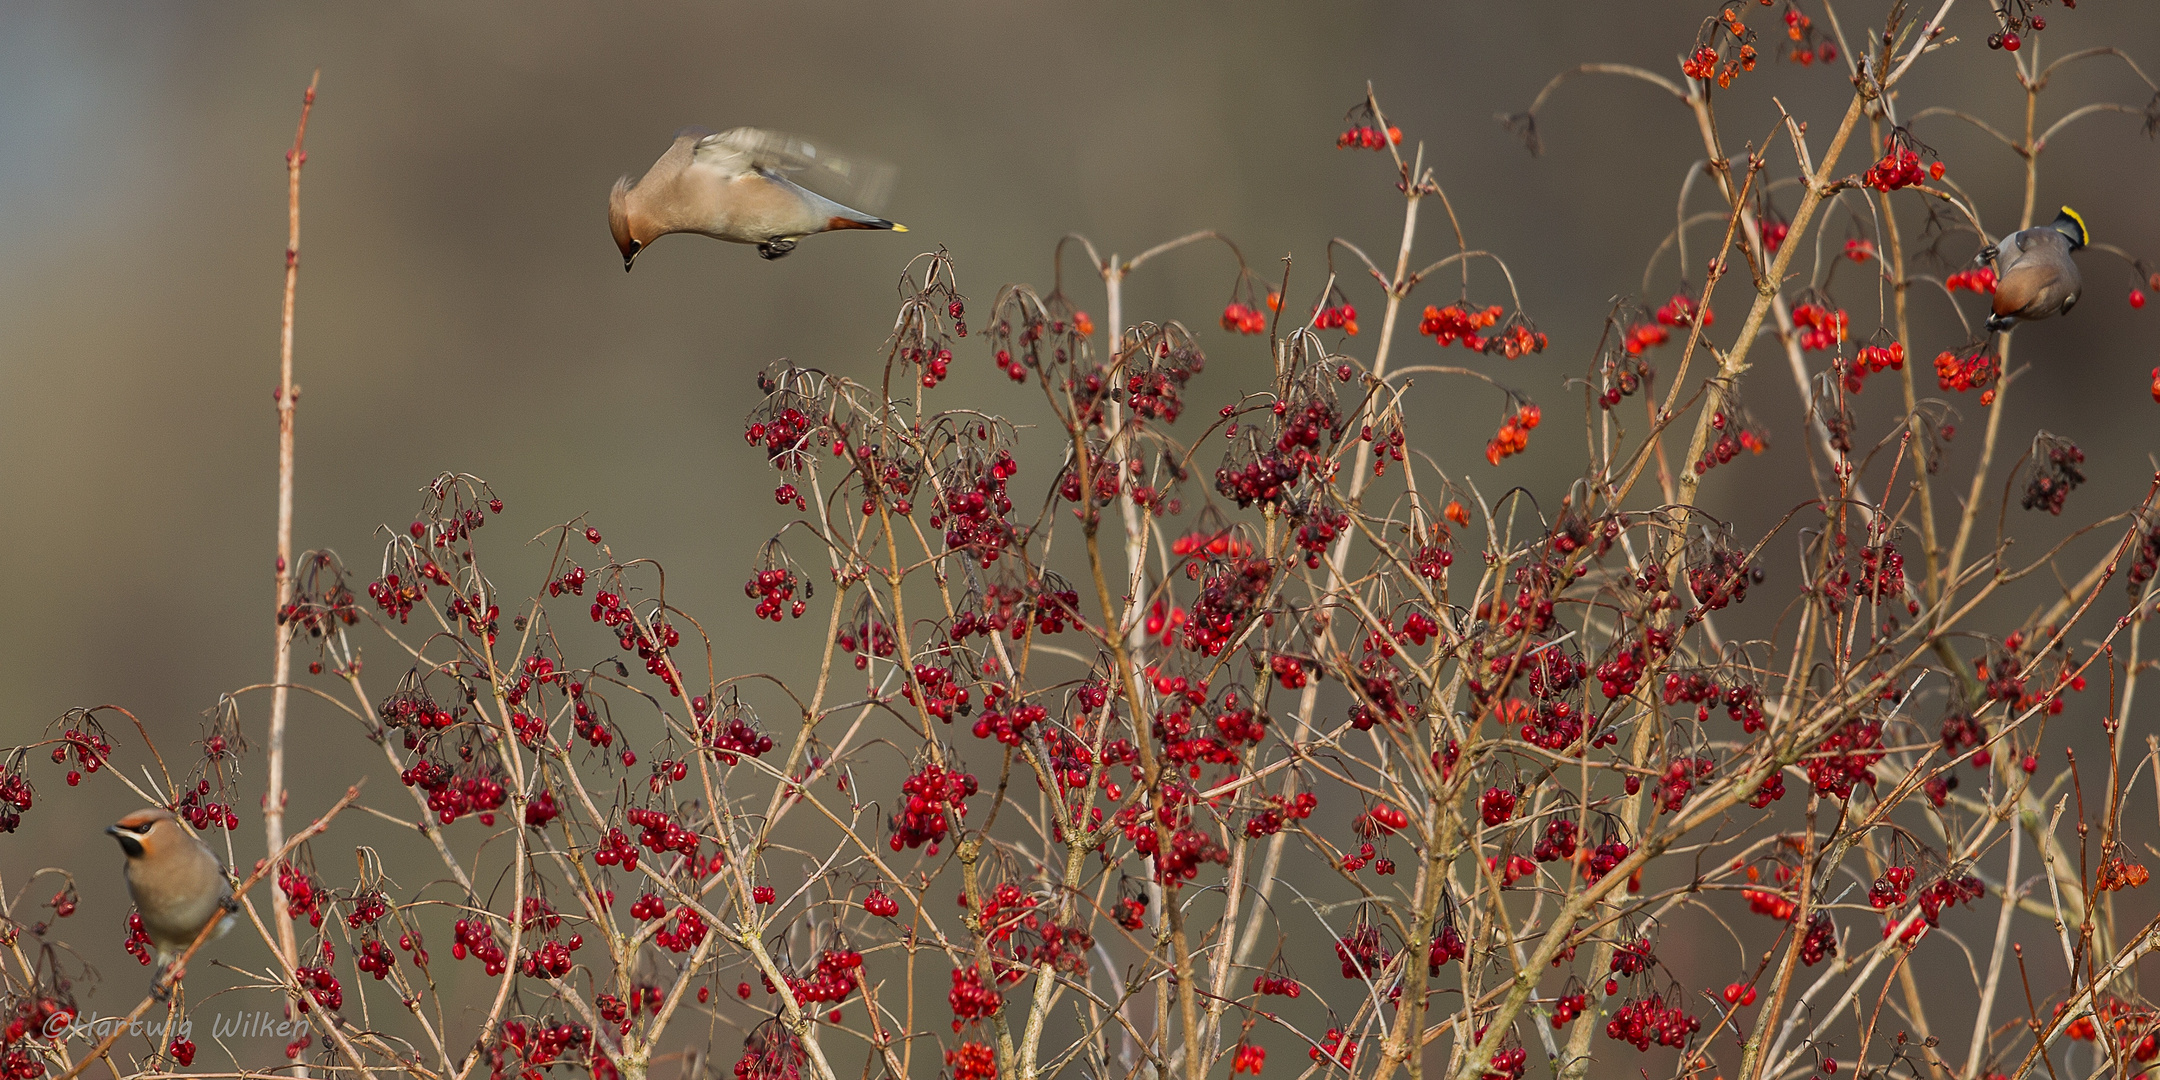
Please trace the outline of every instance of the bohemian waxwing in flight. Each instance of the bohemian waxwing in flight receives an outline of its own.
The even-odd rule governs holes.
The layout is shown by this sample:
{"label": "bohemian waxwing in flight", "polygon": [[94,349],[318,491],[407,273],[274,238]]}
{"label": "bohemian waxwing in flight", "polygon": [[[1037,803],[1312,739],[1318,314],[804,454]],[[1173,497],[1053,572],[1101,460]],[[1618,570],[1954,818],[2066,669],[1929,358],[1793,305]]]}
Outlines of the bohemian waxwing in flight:
{"label": "bohemian waxwing in flight", "polygon": [[2066,205],[2050,225],[2020,230],[1981,252],[1981,261],[1996,260],[1999,275],[1987,324],[1990,331],[2002,331],[2018,323],[2070,312],[2081,294],[2081,274],[2070,255],[2088,244],[2087,231],[2081,217]]}
{"label": "bohemian waxwing in flight", "polygon": [[222,936],[234,923],[232,886],[219,859],[209,847],[183,829],[172,812],[161,809],[142,809],[129,814],[105,830],[116,838],[126,856],[125,873],[127,884],[148,936],[157,953],[161,970],[185,951],[206,924],[223,916],[215,936]]}
{"label": "bohemian waxwing in flight", "polygon": [[873,205],[890,183],[891,169],[841,157],[800,138],[744,126],[721,133],[686,128],[641,180],[619,179],[610,194],[610,226],[628,272],[640,252],[662,235],[689,231],[736,243],[754,244],[764,259],[782,258],[806,235],[840,229],[874,229],[906,232],[906,226],[851,208],[799,185],[787,174],[798,174],[816,184],[846,188],[855,200]]}

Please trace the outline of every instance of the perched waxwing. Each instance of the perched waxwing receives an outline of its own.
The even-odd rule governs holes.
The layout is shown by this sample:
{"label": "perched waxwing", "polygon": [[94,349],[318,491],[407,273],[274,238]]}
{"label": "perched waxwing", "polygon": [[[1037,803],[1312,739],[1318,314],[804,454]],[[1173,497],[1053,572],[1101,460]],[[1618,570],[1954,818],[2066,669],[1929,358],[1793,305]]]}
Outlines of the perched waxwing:
{"label": "perched waxwing", "polygon": [[2082,286],[2080,272],[2071,254],[2088,244],[2088,234],[2082,218],[2066,205],[2049,225],[2017,231],[1981,253],[1981,261],[1996,260],[1998,275],[1988,329],[2002,332],[2017,323],[2068,313],[2079,299]]}
{"label": "perched waxwing", "polygon": [[234,922],[231,884],[218,857],[206,845],[186,831],[171,812],[161,809],[145,809],[132,812],[105,830],[118,841],[126,857],[125,874],[128,887],[162,969],[183,953],[207,923],[221,918],[216,936],[224,934]]}
{"label": "perched waxwing", "polygon": [[791,174],[829,189],[844,188],[853,200],[873,206],[891,180],[890,168],[839,156],[800,138],[744,126],[721,133],[686,128],[640,180],[618,179],[610,195],[610,226],[628,272],[640,252],[662,235],[679,232],[698,233],[734,243],[754,244],[765,259],[782,258],[806,235],[840,229],[906,230],[905,226],[844,205],[798,184]]}

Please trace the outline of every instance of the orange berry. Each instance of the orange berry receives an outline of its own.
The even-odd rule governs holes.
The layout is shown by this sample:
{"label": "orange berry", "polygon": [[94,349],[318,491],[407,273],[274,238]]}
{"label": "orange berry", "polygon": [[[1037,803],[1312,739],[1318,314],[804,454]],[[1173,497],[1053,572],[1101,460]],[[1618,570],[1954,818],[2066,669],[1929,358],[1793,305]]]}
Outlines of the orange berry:
{"label": "orange berry", "polygon": [[1352,336],[1357,336],[1359,332],[1359,327],[1356,319],[1350,319],[1344,325],[1344,329],[1347,335]]}
{"label": "orange berry", "polygon": [[[1443,516],[1459,525],[1468,525],[1470,520],[1469,514],[1459,501],[1451,500],[1444,509]],[[2155,369],[2155,392],[2156,400],[2160,400],[2160,369]]]}

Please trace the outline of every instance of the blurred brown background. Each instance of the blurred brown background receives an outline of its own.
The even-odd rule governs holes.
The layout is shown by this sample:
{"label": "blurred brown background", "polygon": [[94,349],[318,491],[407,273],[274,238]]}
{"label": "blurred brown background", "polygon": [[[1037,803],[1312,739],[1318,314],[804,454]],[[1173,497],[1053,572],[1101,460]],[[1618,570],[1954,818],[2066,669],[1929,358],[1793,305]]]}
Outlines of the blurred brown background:
{"label": "blurred brown background", "polygon": [[[588,512],[618,553],[662,560],[679,603],[720,631],[724,648],[782,667],[816,632],[751,628],[739,589],[757,544],[786,519],[739,437],[755,370],[779,356],[859,376],[875,370],[904,261],[946,244],[980,312],[1007,280],[1049,285],[1051,244],[1069,229],[1125,254],[1197,227],[1224,230],[1271,281],[1293,253],[1297,305],[1319,286],[1329,236],[1392,252],[1401,214],[1383,156],[1332,147],[1368,78],[1410,141],[1423,140],[1473,245],[1507,257],[1551,351],[1519,362],[1477,361],[1546,405],[1548,424],[1524,456],[1494,471],[1478,456],[1500,403],[1459,394],[1459,426],[1425,433],[1445,468],[1469,472],[1489,495],[1516,481],[1554,499],[1583,465],[1566,378],[1582,376],[1611,297],[1635,292],[1700,146],[1684,109],[1643,84],[1590,78],[1560,91],[1541,117],[1547,155],[1534,160],[1493,118],[1523,108],[1555,71],[1586,60],[1628,61],[1673,76],[1706,5],[1663,1],[1619,4],[367,4],[6,4],[0,11],[0,484],[10,599],[0,630],[7,741],[27,742],[66,707],[116,701],[137,711],[172,753],[220,692],[269,676],[277,322],[285,228],[284,153],[311,69],[323,70],[305,172],[297,368],[301,385],[296,548],[333,547],[364,574],[379,556],[378,524],[410,521],[420,486],[442,468],[485,476],[510,505],[493,542],[499,583],[518,591],[516,540]],[[889,215],[914,231],[812,238],[785,261],[690,236],[666,239],[625,276],[604,224],[608,183],[643,171],[682,124],[797,130],[900,167]],[[2093,517],[2142,495],[2160,414],[2143,389],[2160,352],[2160,310],[2131,311],[2127,269],[2088,251],[2088,296],[2075,315],[2018,334],[2016,358],[2036,367],[2009,395],[2005,461],[2040,427],[2078,438],[2093,477],[2069,515]],[[71,793],[50,765],[33,763],[42,799],[25,832],[2,840],[10,889],[38,864],[76,868],[92,893],[69,933],[127,984],[92,1000],[107,1011],[132,1001],[134,965],[119,951],[118,855],[97,831],[126,805],[109,783]],[[2102,115],[2071,128],[2043,156],[2039,220],[2075,204],[2101,240],[2160,256],[2160,152],[2130,116]],[[1214,326],[1235,272],[1219,249],[1197,248],[1159,261],[1130,284],[1128,318],[1183,318],[1215,347],[1194,404],[1210,410],[1266,376],[1265,345]],[[1753,536],[1804,497],[1800,400],[1773,349],[1746,386],[1775,450],[1707,483],[1709,508]],[[2023,104],[2006,57],[1986,50],[1987,5],[1967,0],[1951,21],[1962,42],[1917,67],[1900,105],[1954,103],[2012,130]],[[1850,92],[1844,72],[1771,61],[1719,99],[1731,146],[1771,131],[1773,92],[1825,142]],[[1969,127],[1937,119],[1919,129],[1998,233],[2015,227],[2023,173],[2015,155]],[[2092,0],[2073,13],[2049,7],[2044,56],[2107,43],[2160,66],[2160,17],[2138,0]],[[298,815],[327,800],[309,785],[358,744],[344,721],[296,697]],[[2152,94],[2118,62],[2100,60],[2061,73],[2041,102],[2042,124],[2089,100],[2144,104]],[[1026,406],[971,339],[943,393],[996,408]],[[1915,296],[1918,364],[1962,338],[1938,297]],[[1874,329],[1872,292],[1848,266],[1839,290],[1861,338]],[[1348,279],[1369,331],[1350,345],[1369,357],[1381,301],[1369,281]],[[1894,389],[1881,381],[1861,414],[1871,434],[1888,425]],[[1849,35],[1880,23],[1882,3],[1841,4]],[[1452,249],[1433,206],[1419,262]],[[1653,306],[1678,284],[1670,256],[1653,276]],[[1081,306],[1100,312],[1099,285],[1067,278]],[[387,806],[397,779],[377,764],[370,786]],[[1852,214],[1839,208],[1825,225],[1833,254]],[[1472,297],[1504,301],[1498,279],[1483,275]],[[1431,352],[1405,325],[1398,358]],[[252,816],[239,836],[252,856],[262,841]],[[1411,303],[1454,299],[1445,281]],[[242,706],[258,734],[266,700]],[[1738,315],[1740,285],[1715,303]],[[1793,173],[1781,139],[1773,171]]]}

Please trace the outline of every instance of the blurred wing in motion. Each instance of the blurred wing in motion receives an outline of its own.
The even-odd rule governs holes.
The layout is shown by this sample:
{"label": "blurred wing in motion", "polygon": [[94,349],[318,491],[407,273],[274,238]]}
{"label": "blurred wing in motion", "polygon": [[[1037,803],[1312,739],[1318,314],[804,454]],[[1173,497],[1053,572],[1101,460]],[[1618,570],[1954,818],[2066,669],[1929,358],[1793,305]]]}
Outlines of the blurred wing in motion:
{"label": "blurred wing in motion", "polygon": [[736,174],[758,171],[784,174],[787,180],[871,214],[879,210],[891,191],[895,170],[884,163],[832,152],[829,147],[797,136],[752,127],[740,127],[698,139],[693,151],[694,164]]}

